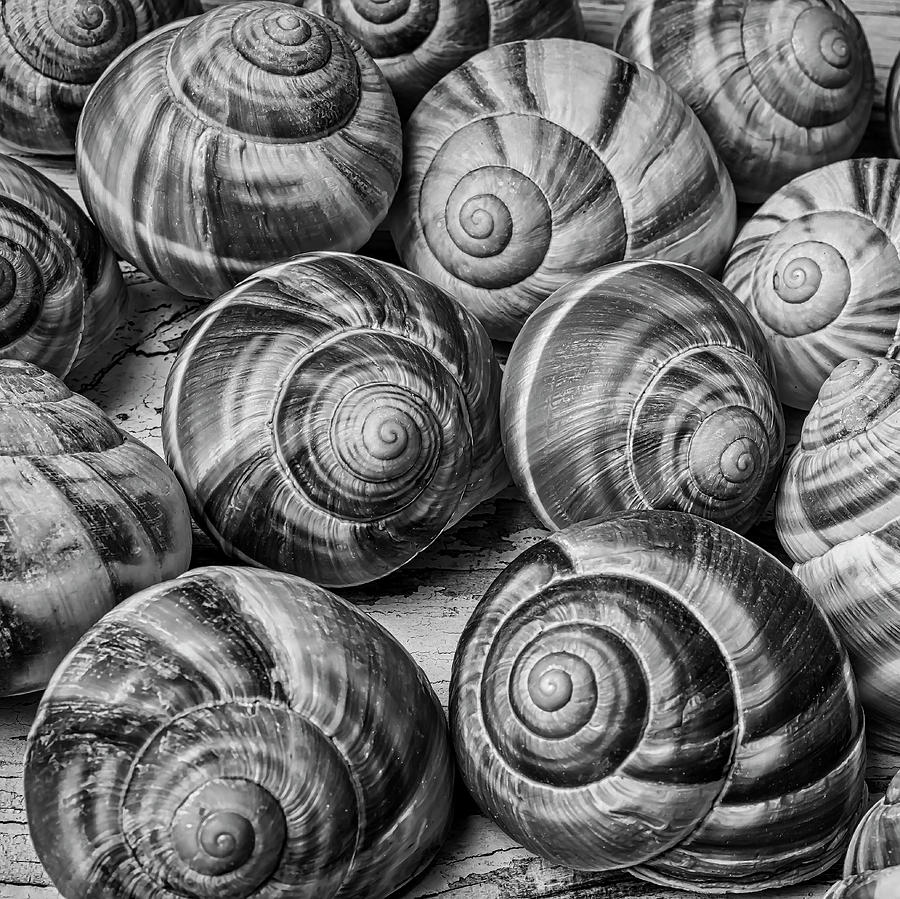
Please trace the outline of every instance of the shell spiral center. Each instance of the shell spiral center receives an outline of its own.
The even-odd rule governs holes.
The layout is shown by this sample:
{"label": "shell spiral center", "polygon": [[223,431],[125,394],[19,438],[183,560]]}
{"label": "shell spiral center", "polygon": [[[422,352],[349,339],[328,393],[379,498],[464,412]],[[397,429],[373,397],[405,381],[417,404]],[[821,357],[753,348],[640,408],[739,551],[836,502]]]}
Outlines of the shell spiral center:
{"label": "shell spiral center", "polygon": [[331,57],[331,43],[329,37],[316,21],[299,9],[293,11],[260,9],[249,12],[236,21],[232,28],[232,36],[235,46],[244,58],[259,68],[274,74],[289,75],[303,75],[323,68]]}
{"label": "shell spiral center", "polygon": [[797,17],[792,36],[792,44],[798,63],[802,69],[815,83],[827,88],[838,88],[848,83],[853,76],[853,40],[843,19],[827,8],[813,7],[806,10]]}

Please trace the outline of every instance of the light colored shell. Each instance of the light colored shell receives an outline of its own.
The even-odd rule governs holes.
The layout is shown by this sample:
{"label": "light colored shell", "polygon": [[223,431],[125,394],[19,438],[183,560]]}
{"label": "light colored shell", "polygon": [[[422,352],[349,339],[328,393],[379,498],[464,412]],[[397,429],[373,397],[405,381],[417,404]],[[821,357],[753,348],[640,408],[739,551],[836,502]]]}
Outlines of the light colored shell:
{"label": "light colored shell", "polygon": [[786,551],[798,564],[793,569],[831,620],[850,652],[866,712],[870,743],[900,752],[900,693],[896,687],[900,661],[900,643],[896,636],[900,623],[900,373],[900,363],[887,359],[862,358],[844,361],[828,378],[804,424],[801,441],[785,466],[777,497],[776,522],[779,538]]}
{"label": "light colored shell", "polygon": [[0,20],[0,140],[26,152],[66,155],[74,154],[76,128],[82,108],[93,85],[110,63],[131,44],[157,28],[190,13],[192,6],[190,0],[4,0]]}
{"label": "light colored shell", "polygon": [[3,530],[0,557],[0,696],[43,689],[57,664],[85,631],[114,605],[136,591],[185,571],[191,559],[190,517],[184,495],[171,471],[156,454],[119,428],[96,405],[69,390],[60,380],[28,363],[0,359],[0,520]]}
{"label": "light colored shell", "polygon": [[356,250],[366,242],[388,210],[400,176],[401,142],[399,117],[387,83],[370,56],[336,24],[286,3],[246,2],[232,4],[159,30],[123,54],[98,82],[85,107],[78,136],[78,177],[87,208],[116,251],[143,271],[186,295],[212,298],[263,266],[310,249]]}
{"label": "light colored shell", "polygon": [[661,78],[608,50],[587,43],[550,39],[510,43],[487,50],[442,79],[425,97],[405,128],[405,172],[389,222],[398,252],[408,267],[443,287],[476,314],[493,338],[512,340],[529,314],[551,293],[575,277],[624,258],[664,258],[717,272],[729,250],[736,226],[736,205],[731,181],[693,113]]}
{"label": "light colored shell", "polygon": [[237,568],[207,567],[142,592],[105,617],[79,644],[57,673],[42,700],[29,737],[25,766],[25,797],[32,838],[43,866],[67,899],[246,899],[332,899],[382,899],[418,874],[440,847],[449,826],[454,775],[444,715],[424,674],[394,638],[354,606],[297,577]]}
{"label": "light colored shell", "polygon": [[782,460],[785,422],[772,385],[774,373],[764,339],[748,313],[722,285],[698,270],[677,264],[647,261],[610,265],[557,291],[531,316],[513,346],[504,374],[501,408],[503,441],[512,477],[544,525],[554,528],[629,509],[660,508],[691,512],[720,522],[740,532],[760,519],[776,483]]}
{"label": "light colored shell", "polygon": [[125,286],[115,258],[98,231],[75,202],[55,184],[34,169],[0,153],[0,359],[11,358],[31,362],[62,378],[79,362],[88,356],[115,330],[126,301]]}
{"label": "light colored shell", "polygon": [[515,40],[559,37],[581,39],[584,31],[577,0],[388,0],[307,0],[306,7],[333,19],[358,39],[371,54],[387,78],[402,114],[409,115],[428,90],[444,76],[477,53],[489,47]]}
{"label": "light colored shell", "polygon": [[309,254],[259,272],[209,307],[186,336],[167,381],[162,424],[166,457],[184,486],[196,519],[225,551],[241,561],[303,575],[324,585],[351,585],[373,580],[401,567],[477,504],[509,484],[499,433],[500,370],[486,334],[471,315],[443,291],[402,269],[367,258],[338,254]]}
{"label": "light colored shell", "polygon": [[874,99],[874,70],[868,43],[858,20],[841,0],[627,0],[622,27],[615,44],[617,51],[655,70],[684,98],[698,116],[732,176],[739,200],[758,204],[797,175],[851,156],[864,136]]}
{"label": "light colored shell", "polygon": [[775,360],[780,394],[784,404],[801,409],[809,409],[827,377],[844,359],[886,352],[900,318],[900,212],[897,189],[900,178],[900,160],[855,159],[822,168],[799,177],[770,198],[740,231],[728,261],[722,281],[746,304],[763,329]]}
{"label": "light colored shell", "polygon": [[578,869],[607,870],[626,867],[642,879],[694,892],[753,891],[810,879],[835,864],[866,805],[864,731],[855,685],[846,652],[802,585],[774,558],[728,529],[680,512],[638,512],[562,530],[523,553],[497,579],[470,618],[455,657],[450,694],[451,731],[462,776],[479,805],[515,839],[546,859]]}
{"label": "light colored shell", "polygon": [[895,899],[900,893],[900,867],[893,867],[882,871],[868,872],[848,878],[833,886],[825,895],[824,899]]}

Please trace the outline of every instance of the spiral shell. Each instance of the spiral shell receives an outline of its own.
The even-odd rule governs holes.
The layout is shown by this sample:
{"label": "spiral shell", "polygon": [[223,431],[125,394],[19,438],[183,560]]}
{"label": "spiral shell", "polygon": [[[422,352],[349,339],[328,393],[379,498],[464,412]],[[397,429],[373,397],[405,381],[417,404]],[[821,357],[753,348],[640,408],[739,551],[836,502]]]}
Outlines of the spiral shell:
{"label": "spiral shell", "polygon": [[129,46],[153,30],[190,13],[192,4],[183,0],[4,0],[0,17],[0,140],[21,150],[44,154],[69,155],[74,153],[76,128],[81,111],[93,85],[110,63]]}
{"label": "spiral shell", "polygon": [[785,422],[771,383],[773,368],[762,336],[745,309],[719,283],[695,269],[672,263],[645,261],[610,265],[555,292],[529,319],[512,348],[504,374],[501,404],[501,431],[512,477],[544,525],[554,528],[629,509],[676,509],[716,520],[736,530],[745,530],[759,519],[775,486],[782,460]]}
{"label": "spiral shell", "polygon": [[900,160],[856,159],[834,164],[799,177],[770,198],[740,231],[728,261],[722,281],[750,310],[764,331],[775,361],[781,398],[786,405],[809,410],[829,373],[845,359],[886,352],[900,317],[900,206],[895,185],[900,177]]}
{"label": "spiral shell", "polygon": [[360,584],[401,567],[477,504],[509,483],[497,423],[501,374],[487,336],[473,317],[444,292],[414,275],[387,263],[343,254],[309,254],[260,272],[207,308],[186,336],[166,384],[162,428],[166,457],[184,486],[196,519],[228,554],[244,562],[296,573],[326,585]]}
{"label": "spiral shell", "polygon": [[615,44],[616,51],[655,70],[684,98],[698,116],[729,171],[740,201],[759,204],[794,177],[823,165],[849,158],[862,140],[874,101],[874,68],[868,44],[858,20],[841,0],[627,0],[622,27]]}
{"label": "spiral shell", "polygon": [[115,330],[126,301],[125,286],[115,258],[95,227],[74,201],[55,184],[30,167],[0,153],[0,359],[9,358],[32,362],[62,378],[79,362],[88,356]]}
{"label": "spiral shell", "polygon": [[60,380],[30,363],[0,359],[0,595],[0,696],[42,689],[65,654],[95,621],[128,595],[186,570],[191,554],[190,518],[185,498],[173,474],[156,454],[119,428],[96,405],[69,390]]}
{"label": "spiral shell", "polygon": [[159,30],[129,50],[100,79],[86,104],[78,139],[78,175],[86,206],[116,251],[152,277],[187,295],[212,298],[263,266],[307,250],[355,250],[365,243],[386,213],[399,181],[401,149],[399,118],[389,88],[370,56],[334,23],[287,3],[238,2]]}
{"label": "spiral shell", "polygon": [[520,555],[492,585],[467,624],[454,661],[450,699],[451,730],[462,775],[478,804],[516,840],[553,862],[584,870],[627,868],[643,879],[683,889],[747,891],[798,882],[830,868],[838,859],[865,806],[865,739],[854,681],[845,651],[801,584],[772,557],[726,528],[680,512],[638,512],[562,530]]}
{"label": "spiral shell", "polygon": [[800,442],[785,466],[776,503],[776,525],[781,544],[796,563],[794,571],[832,622],[850,653],[866,712],[869,740],[873,745],[900,752],[900,697],[897,690],[897,673],[900,668],[900,644],[895,637],[900,623],[900,406],[900,362],[870,358],[849,359],[836,368],[824,385],[804,424]]}
{"label": "spiral shell", "polygon": [[477,315],[493,338],[512,340],[528,316],[549,294],[579,275],[624,258],[659,257],[717,271],[729,249],[736,225],[736,206],[731,182],[694,115],[660,77],[608,50],[587,43],[550,39],[510,43],[487,50],[442,79],[420,104],[405,130],[405,172],[389,222],[397,249],[407,266],[447,290]]}
{"label": "spiral shell", "polygon": [[89,632],[57,672],[42,701],[29,737],[25,767],[26,807],[35,849],[62,895],[98,899],[237,899],[291,896],[297,899],[381,899],[411,879],[431,860],[448,832],[454,776],[444,715],[423,672],[394,638],[354,606],[297,577],[242,568],[206,567],[135,595]]}
{"label": "spiral shell", "polygon": [[430,88],[444,76],[477,53],[489,47],[515,40],[550,38],[583,38],[584,30],[578,0],[418,0],[308,0],[305,6],[336,21],[357,38],[372,55],[387,78],[402,114],[408,116]]}

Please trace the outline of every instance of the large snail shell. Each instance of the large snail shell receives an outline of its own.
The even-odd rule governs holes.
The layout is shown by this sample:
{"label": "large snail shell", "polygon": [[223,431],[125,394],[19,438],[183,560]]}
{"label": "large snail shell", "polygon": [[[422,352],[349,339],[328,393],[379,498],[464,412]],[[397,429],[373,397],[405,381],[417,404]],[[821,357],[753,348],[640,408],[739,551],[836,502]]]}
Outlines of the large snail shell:
{"label": "large snail shell", "polygon": [[758,204],[797,175],[851,156],[863,138],[874,99],[874,68],[867,41],[858,20],[841,0],[627,0],[622,28],[616,42],[616,50],[658,72],[694,109],[732,176],[739,200]]}
{"label": "large snail shell", "polygon": [[156,454],[120,429],[96,405],[69,390],[59,379],[26,362],[0,360],[0,587],[0,696],[42,689],[65,654],[95,621],[128,595],[186,570],[191,554],[190,518],[185,497],[175,477]]}
{"label": "large snail shell", "polygon": [[424,0],[308,0],[306,6],[335,20],[358,39],[378,63],[391,86],[401,112],[408,116],[428,90],[445,75],[477,53],[491,46],[515,40],[559,37],[581,39],[584,32],[578,0]]}
{"label": "large snail shell", "polygon": [[110,63],[126,48],[153,30],[189,13],[192,4],[183,0],[4,0],[0,20],[0,140],[29,152],[66,155],[74,153],[76,128],[82,108],[93,85]]}
{"label": "large snail shell", "polygon": [[463,778],[480,806],[530,851],[573,868],[599,870],[628,867],[641,878],[683,889],[749,891],[801,881],[829,868],[839,859],[866,802],[864,731],[852,671],[839,641],[800,583],[776,559],[727,529],[681,512],[639,512],[565,529],[526,551],[495,581],[465,628],[454,662],[450,699],[451,729]]}
{"label": "large snail shell", "polygon": [[856,159],[834,164],[799,177],[771,197],[746,224],[736,239],[722,280],[751,311],[765,333],[775,360],[780,396],[786,405],[806,410],[813,404],[820,388],[833,369],[847,358],[886,352],[900,317],[900,216],[896,186],[900,178],[900,160]]}
{"label": "large snail shell", "polygon": [[478,503],[508,484],[498,422],[500,372],[489,339],[472,315],[441,290],[401,268],[367,258],[338,254],[308,254],[260,272],[207,308],[185,338],[167,381],[162,424],[166,456],[184,486],[195,517],[225,551],[241,561],[303,575],[325,585],[357,584],[376,579],[402,566]]}
{"label": "large snail shell", "polygon": [[348,603],[299,578],[251,569],[204,567],[134,596],[90,631],[57,672],[42,701],[29,738],[25,767],[26,807],[36,850],[50,877],[66,899],[229,899],[291,897],[295,899],[381,899],[416,875],[431,859],[447,834],[454,778],[445,718],[426,677],[399,643],[374,621]]}
{"label": "large snail shell", "polygon": [[573,278],[624,258],[661,258],[684,262],[708,271],[718,270],[729,249],[736,225],[736,204],[730,180],[694,114],[660,77],[608,50],[587,43],[552,39],[511,43],[486,50],[441,80],[423,100],[406,126],[404,176],[389,222],[398,251],[408,267],[449,291],[479,317],[492,337],[511,341],[539,302]]}
{"label": "large snail shell", "polygon": [[116,251],[143,271],[185,294],[213,298],[264,265],[310,249],[354,250],[364,245],[388,210],[400,176],[401,143],[399,117],[388,86],[371,57],[335,23],[287,4],[243,1],[158,30],[123,54],[98,82],[85,107],[78,135],[78,177],[87,208]]}
{"label": "large snail shell", "polygon": [[34,363],[61,378],[97,348],[116,328],[126,299],[125,286],[116,259],[98,231],[75,202],[56,185],[34,169],[0,153],[0,358],[13,358]]}
{"label": "large snail shell", "polygon": [[784,438],[783,416],[772,385],[773,370],[763,337],[746,311],[722,285],[700,271],[679,264],[645,261],[610,265],[555,292],[529,319],[513,346],[504,374],[501,409],[503,443],[512,476],[540,520],[550,529],[628,509],[663,508],[691,512],[743,531],[761,518],[780,472]]}
{"label": "large snail shell", "polygon": [[797,564],[794,571],[833,623],[850,653],[866,712],[870,743],[900,752],[900,692],[897,688],[900,657],[900,500],[900,362],[870,358],[846,360],[830,375],[805,421],[800,442],[786,464],[777,496],[776,525],[781,544]]}

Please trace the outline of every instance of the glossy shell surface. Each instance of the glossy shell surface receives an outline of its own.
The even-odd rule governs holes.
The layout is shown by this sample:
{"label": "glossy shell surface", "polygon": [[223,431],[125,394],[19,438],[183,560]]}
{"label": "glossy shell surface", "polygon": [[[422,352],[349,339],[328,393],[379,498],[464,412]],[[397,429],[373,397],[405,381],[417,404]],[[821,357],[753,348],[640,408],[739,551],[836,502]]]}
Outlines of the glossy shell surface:
{"label": "glossy shell surface", "polygon": [[335,23],[288,4],[241,1],[157,31],[122,55],[98,82],[86,106],[78,138],[78,177],[87,208],[116,251],[150,276],[187,295],[212,298],[266,265],[309,250],[356,250],[366,242],[388,210],[400,177],[401,143],[399,116],[387,83],[368,53]]}
{"label": "glossy shell surface", "polygon": [[889,141],[894,156],[900,156],[900,51],[891,70],[886,90],[885,105],[885,113],[887,118]]}
{"label": "glossy shell surface", "polygon": [[25,777],[26,807],[38,856],[66,899],[142,899],[280,897],[299,899],[380,899],[403,885],[429,862],[447,834],[454,778],[445,718],[426,677],[399,643],[374,621],[348,603],[297,577],[239,568],[201,568],[137,595],[102,620],[81,642],[58,671],[43,698],[28,741]]}
{"label": "glossy shell surface", "polygon": [[608,50],[583,42],[549,39],[508,43],[485,51],[442,79],[425,97],[405,127],[405,173],[388,224],[405,265],[447,290],[475,313],[495,339],[512,340],[531,312],[552,292],[576,277],[623,258],[665,258],[718,272],[730,247],[736,225],[736,204],[731,181],[694,114],[660,77]]}

